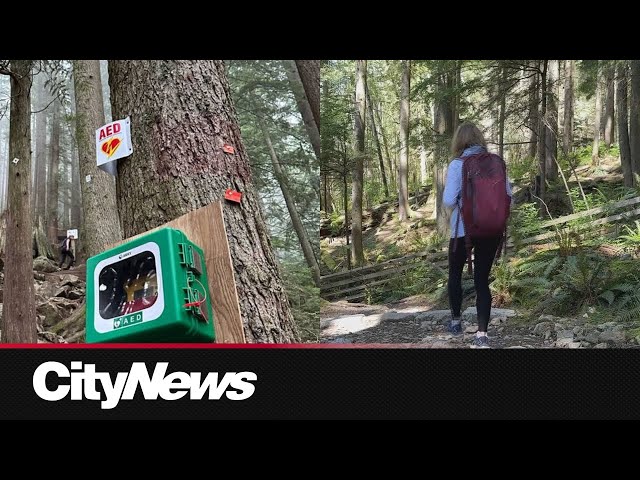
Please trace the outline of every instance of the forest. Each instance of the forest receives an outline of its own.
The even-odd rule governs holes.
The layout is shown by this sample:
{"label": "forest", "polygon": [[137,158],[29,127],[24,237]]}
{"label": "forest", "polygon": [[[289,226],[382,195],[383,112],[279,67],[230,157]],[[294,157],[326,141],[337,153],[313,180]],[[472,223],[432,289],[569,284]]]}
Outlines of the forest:
{"label": "forest", "polygon": [[[482,129],[490,151],[503,156],[515,199],[508,227],[507,252],[493,268],[491,276],[492,305],[499,313],[492,320],[492,331],[507,347],[603,347],[640,345],[640,278],[638,274],[640,237],[640,61],[612,60],[342,60],[321,62],[321,297],[321,341],[358,342],[452,343],[440,333],[443,319],[447,316],[447,257],[450,211],[441,203],[453,134],[462,121],[472,121]],[[464,308],[475,305],[473,278],[464,276]],[[360,311],[365,313],[360,327],[337,327],[341,320]],[[385,322],[369,316],[371,312],[397,321]]]}
{"label": "forest", "polygon": [[[276,61],[202,60],[0,60],[0,340],[4,343],[76,343],[85,341],[86,259],[123,240],[152,229],[222,198],[229,187],[242,192],[242,210],[223,203],[223,212],[244,334],[248,343],[316,342],[319,334],[319,246],[318,227],[319,195],[319,62],[303,60]],[[130,117],[133,154],[118,161],[115,177],[96,166],[96,130],[106,123]],[[60,265],[60,250],[68,230],[77,229],[75,264]],[[233,162],[215,146],[224,139],[235,144]]]}

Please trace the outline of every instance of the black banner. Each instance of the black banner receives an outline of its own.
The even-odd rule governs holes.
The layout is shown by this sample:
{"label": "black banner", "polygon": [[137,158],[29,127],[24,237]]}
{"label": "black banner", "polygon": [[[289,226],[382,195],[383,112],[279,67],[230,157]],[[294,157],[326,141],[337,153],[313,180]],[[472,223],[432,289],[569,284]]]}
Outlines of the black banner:
{"label": "black banner", "polygon": [[375,348],[320,348],[306,348],[0,348],[0,380],[3,386],[0,398],[0,419],[313,419],[640,419],[640,353],[636,350],[446,350]]}

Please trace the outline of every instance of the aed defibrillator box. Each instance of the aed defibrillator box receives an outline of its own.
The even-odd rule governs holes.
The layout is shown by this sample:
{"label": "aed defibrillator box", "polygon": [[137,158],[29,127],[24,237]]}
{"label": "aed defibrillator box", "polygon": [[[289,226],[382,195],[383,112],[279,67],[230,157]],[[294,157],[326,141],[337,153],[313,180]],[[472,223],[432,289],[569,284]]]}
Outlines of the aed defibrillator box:
{"label": "aed defibrillator box", "polygon": [[214,318],[208,288],[207,273],[202,249],[190,241],[182,231],[171,228],[163,228],[125,243],[88,259],[87,264],[86,343],[138,342],[142,343],[187,342],[215,342]]}

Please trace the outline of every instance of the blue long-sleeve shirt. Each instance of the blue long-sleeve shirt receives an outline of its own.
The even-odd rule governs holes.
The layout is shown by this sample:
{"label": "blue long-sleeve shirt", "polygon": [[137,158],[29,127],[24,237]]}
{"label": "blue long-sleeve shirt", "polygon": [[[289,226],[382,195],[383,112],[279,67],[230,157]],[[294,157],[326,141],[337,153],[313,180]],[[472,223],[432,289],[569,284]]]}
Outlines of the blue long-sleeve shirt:
{"label": "blue long-sleeve shirt", "polygon": [[[461,207],[462,203],[461,193],[462,183],[462,171],[463,161],[458,157],[452,160],[449,165],[447,170],[445,186],[443,194],[443,204],[449,208],[453,208],[450,220],[450,238],[456,237],[456,221],[458,222],[457,237],[461,237],[465,236],[464,226],[461,213],[457,204],[458,200]],[[486,148],[479,145],[474,145],[464,150],[462,156],[468,156],[482,152]],[[512,195],[511,186],[507,175],[506,184],[506,191],[511,198]]]}

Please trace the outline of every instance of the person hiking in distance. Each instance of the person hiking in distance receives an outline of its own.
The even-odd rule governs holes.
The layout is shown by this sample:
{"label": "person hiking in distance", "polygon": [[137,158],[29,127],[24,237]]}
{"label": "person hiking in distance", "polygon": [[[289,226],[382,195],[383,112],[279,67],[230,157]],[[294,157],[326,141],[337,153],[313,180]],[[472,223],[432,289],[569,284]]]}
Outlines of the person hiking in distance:
{"label": "person hiking in distance", "polygon": [[[462,295],[462,274],[466,263],[474,279],[478,326],[478,330],[472,342],[472,348],[489,348],[487,332],[491,309],[491,296],[489,286],[489,276],[492,265],[505,239],[506,225],[510,213],[511,197],[512,193],[503,159],[497,155],[488,152],[483,134],[473,123],[465,122],[458,127],[452,141],[452,152],[453,158],[448,167],[442,203],[452,211],[450,223],[451,231],[448,255],[448,294],[452,317],[448,326],[449,331],[455,335],[462,333],[461,317]],[[473,251],[473,264],[471,259]]]}
{"label": "person hiking in distance", "polygon": [[74,235],[70,235],[61,243],[61,252],[60,261],[58,266],[61,268],[65,262],[67,256],[70,257],[70,261],[69,266],[63,269],[67,270],[74,266],[75,259],[73,249],[73,242],[75,238]]}

